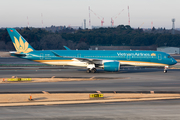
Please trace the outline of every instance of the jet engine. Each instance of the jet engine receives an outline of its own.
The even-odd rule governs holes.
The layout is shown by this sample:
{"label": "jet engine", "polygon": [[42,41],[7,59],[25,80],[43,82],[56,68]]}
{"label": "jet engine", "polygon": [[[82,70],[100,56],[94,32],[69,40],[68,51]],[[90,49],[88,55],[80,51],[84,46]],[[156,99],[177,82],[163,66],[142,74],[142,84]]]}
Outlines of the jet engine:
{"label": "jet engine", "polygon": [[116,61],[112,61],[114,62],[104,62],[104,70],[107,71],[114,72],[119,71],[120,67],[120,62]]}

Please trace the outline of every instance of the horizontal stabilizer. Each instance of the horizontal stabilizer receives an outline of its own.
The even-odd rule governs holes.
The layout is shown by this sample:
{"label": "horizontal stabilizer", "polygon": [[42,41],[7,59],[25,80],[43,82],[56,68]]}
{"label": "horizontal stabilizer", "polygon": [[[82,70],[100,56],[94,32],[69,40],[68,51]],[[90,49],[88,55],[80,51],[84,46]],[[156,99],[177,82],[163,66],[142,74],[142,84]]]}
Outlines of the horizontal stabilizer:
{"label": "horizontal stabilizer", "polygon": [[25,54],[19,54],[15,53],[11,53],[10,52],[11,56],[24,57],[27,55]]}

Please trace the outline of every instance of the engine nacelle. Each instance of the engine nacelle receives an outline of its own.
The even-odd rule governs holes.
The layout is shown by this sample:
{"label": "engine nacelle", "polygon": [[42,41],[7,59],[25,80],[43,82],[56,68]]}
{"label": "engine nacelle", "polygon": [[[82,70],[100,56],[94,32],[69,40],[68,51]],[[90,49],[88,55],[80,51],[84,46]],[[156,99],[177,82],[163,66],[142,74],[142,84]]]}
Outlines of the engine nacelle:
{"label": "engine nacelle", "polygon": [[105,71],[109,71],[114,72],[119,71],[120,67],[120,62],[113,61],[115,62],[105,62],[104,65],[104,69]]}

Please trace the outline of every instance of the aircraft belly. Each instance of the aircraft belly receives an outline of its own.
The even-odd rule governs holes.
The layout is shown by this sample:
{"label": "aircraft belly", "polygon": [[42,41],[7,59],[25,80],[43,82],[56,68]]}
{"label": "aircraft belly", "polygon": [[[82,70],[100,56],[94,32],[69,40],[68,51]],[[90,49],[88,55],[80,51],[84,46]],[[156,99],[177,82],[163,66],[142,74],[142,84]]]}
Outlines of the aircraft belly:
{"label": "aircraft belly", "polygon": [[157,63],[146,62],[142,62],[134,61],[136,62],[130,61],[120,61],[120,64],[123,66],[127,66],[125,65],[132,66],[167,66],[165,64]]}
{"label": "aircraft belly", "polygon": [[73,62],[70,60],[35,60],[33,61],[38,62],[51,65],[66,65],[70,62]]}
{"label": "aircraft belly", "polygon": [[67,65],[67,62],[41,62],[45,64],[56,65]]}
{"label": "aircraft belly", "polygon": [[45,64],[56,65],[62,65],[75,66],[79,66],[86,67],[87,65],[87,63],[85,62],[75,61],[71,60],[67,61],[61,60],[56,61],[55,59],[55,61],[51,60],[53,61],[49,61],[43,60],[45,61],[37,61],[35,62],[40,62]]}
{"label": "aircraft belly", "polygon": [[87,63],[86,62],[75,61],[67,63],[67,65],[74,66],[86,67],[87,65]]}

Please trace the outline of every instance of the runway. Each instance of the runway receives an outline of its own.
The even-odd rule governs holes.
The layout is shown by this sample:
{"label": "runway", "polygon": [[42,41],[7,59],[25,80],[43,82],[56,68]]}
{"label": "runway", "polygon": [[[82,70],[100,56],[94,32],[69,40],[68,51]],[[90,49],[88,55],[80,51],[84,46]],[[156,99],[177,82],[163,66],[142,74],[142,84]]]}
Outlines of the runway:
{"label": "runway", "polygon": [[[144,69],[123,69],[118,72],[106,72],[100,69],[95,74],[91,73],[86,73],[86,69],[81,68],[67,67],[50,67],[0,67],[0,74],[1,78],[6,77],[10,77],[14,76],[21,77],[47,77],[51,78],[52,76],[59,77],[117,77],[115,78],[121,77],[130,78],[128,79],[109,79],[105,80],[85,81],[56,82],[32,83],[28,83],[0,84],[0,92],[23,92],[52,91],[61,91],[59,92],[67,91],[65,92],[72,91],[109,91],[173,91],[180,91],[180,81],[179,76],[180,70],[176,69],[170,69],[167,73],[163,73],[163,69],[156,69],[152,68]],[[40,119],[45,120],[59,119],[70,120],[74,119],[83,120],[97,119],[102,120],[116,120],[114,119],[133,120],[145,119],[152,120],[164,120],[168,119],[179,120],[180,116],[179,112],[180,110],[180,100],[158,100],[156,101],[127,102],[111,103],[85,104],[59,105],[37,106],[31,106],[9,107],[1,107],[0,112],[0,119],[6,120],[15,119],[13,120],[26,119]],[[22,60],[17,64],[35,64],[32,62],[24,61]],[[11,63],[15,64],[18,59],[14,59],[9,61],[10,65]],[[4,63],[6,63],[8,59],[4,59]]]}
{"label": "runway", "polygon": [[32,106],[10,107],[1,107],[0,112],[0,119],[3,120],[12,120],[10,119],[17,120],[27,119],[29,120],[33,119],[46,120],[78,120],[179,120],[180,118],[180,113],[179,115],[180,107],[180,100],[161,100],[157,101],[153,101],[135,102],[130,102],[112,103],[90,104],[83,104],[65,105],[61,105],[39,106]]}
{"label": "runway", "polygon": [[8,69],[4,70],[0,69],[0,75],[2,78],[5,77],[10,77],[14,76],[21,77],[47,77],[51,78],[52,76],[59,77],[118,77],[127,77],[130,79],[109,79],[105,80],[85,81],[74,81],[68,82],[36,83],[26,83],[4,84],[0,84],[0,91],[3,92],[19,92],[24,91],[22,92],[39,91],[98,91],[96,90],[105,91],[180,91],[180,81],[179,76],[180,70],[168,70],[168,73],[163,73],[163,69],[151,69],[129,70],[122,70],[119,72],[106,72],[102,70],[99,70],[98,73],[92,74],[94,73],[86,73],[86,69],[45,69],[30,68],[26,69],[20,69],[14,70]]}

